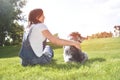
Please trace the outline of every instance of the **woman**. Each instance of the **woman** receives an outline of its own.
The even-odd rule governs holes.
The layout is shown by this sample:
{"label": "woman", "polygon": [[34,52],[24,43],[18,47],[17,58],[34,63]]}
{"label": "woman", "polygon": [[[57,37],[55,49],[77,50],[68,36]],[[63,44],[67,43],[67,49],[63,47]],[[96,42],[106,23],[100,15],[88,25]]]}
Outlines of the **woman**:
{"label": "woman", "polygon": [[28,31],[26,31],[24,32],[23,41],[22,47],[20,53],[20,55],[19,55],[22,60],[22,65],[25,66],[29,65],[44,64],[50,63],[52,58],[54,54],[52,48],[50,46],[46,45],[46,39],[47,39],[52,43],[58,45],[64,46],[67,45],[65,46],[69,45],[74,46],[79,49],[80,49],[80,43],[76,42],[68,41],[69,40],[60,39],[52,35],[50,31],[49,31],[47,27],[44,23],[44,18],[45,20],[44,14],[42,9],[36,9],[32,10],[29,14],[28,19],[29,23],[28,27]]}

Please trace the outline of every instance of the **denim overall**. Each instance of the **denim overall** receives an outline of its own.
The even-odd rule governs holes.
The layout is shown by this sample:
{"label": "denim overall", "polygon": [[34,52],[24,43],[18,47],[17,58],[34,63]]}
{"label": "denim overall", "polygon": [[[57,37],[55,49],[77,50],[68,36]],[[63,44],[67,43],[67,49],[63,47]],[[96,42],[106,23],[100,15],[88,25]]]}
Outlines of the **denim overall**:
{"label": "denim overall", "polygon": [[22,60],[22,63],[20,63],[24,66],[31,65],[41,64],[39,65],[46,64],[47,64],[51,62],[52,58],[54,55],[53,56],[53,51],[51,47],[47,45],[45,46],[44,44],[45,47],[43,49],[43,55],[40,57],[36,56],[30,44],[29,40],[29,36],[31,33],[32,29],[31,27],[31,30],[30,30],[28,35],[26,39],[23,39],[23,41],[22,46],[20,51],[19,56]]}

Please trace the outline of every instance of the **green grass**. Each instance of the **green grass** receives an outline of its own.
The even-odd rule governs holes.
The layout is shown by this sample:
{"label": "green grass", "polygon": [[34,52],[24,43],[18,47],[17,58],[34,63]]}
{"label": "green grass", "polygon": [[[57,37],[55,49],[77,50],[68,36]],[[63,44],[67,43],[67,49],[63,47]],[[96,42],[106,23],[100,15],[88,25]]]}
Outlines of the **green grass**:
{"label": "green grass", "polygon": [[53,46],[52,46],[54,49],[55,55],[52,62],[50,64],[44,65],[39,65],[32,67],[31,66],[27,67],[22,67],[20,64],[20,60],[18,56],[19,50],[20,50],[20,46],[2,47],[0,47],[0,80],[120,80],[120,38],[106,38],[102,39],[98,39],[88,40],[84,41],[81,45],[83,51],[87,52],[89,59],[85,64],[72,63],[70,64],[64,63],[63,58],[63,50],[61,47]]}

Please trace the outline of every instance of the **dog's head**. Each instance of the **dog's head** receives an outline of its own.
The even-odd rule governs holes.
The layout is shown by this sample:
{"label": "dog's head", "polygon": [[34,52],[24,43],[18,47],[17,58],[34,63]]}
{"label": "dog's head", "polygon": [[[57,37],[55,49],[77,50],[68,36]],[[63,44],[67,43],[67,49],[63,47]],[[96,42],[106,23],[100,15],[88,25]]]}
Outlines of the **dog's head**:
{"label": "dog's head", "polygon": [[70,39],[68,40],[76,41],[81,43],[83,41],[83,37],[81,36],[82,35],[77,32],[71,32],[73,33],[69,34],[68,38]]}
{"label": "dog's head", "polygon": [[[81,50],[76,48],[77,47],[71,46],[65,46],[63,47],[64,49],[64,55],[63,53],[64,57],[64,61],[66,62],[70,62],[74,61],[75,62],[81,62],[81,63],[85,61],[87,59],[85,54],[85,57],[84,54]],[[77,32],[71,32],[73,33],[69,34],[68,39],[74,41],[80,42],[81,43],[85,38],[81,36],[82,35]]]}

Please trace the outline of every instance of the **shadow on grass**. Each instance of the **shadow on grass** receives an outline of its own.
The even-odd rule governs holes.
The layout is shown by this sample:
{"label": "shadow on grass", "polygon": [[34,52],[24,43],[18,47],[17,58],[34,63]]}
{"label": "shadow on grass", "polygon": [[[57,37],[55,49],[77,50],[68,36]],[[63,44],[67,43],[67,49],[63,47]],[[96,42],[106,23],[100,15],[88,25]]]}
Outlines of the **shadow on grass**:
{"label": "shadow on grass", "polygon": [[90,59],[83,65],[91,67],[91,64],[93,64],[97,62],[101,63],[102,62],[106,61],[106,59],[102,58],[92,58]]}
{"label": "shadow on grass", "polygon": [[107,60],[103,58],[92,58],[87,61],[87,62],[91,64],[95,62],[102,62]]}
{"label": "shadow on grass", "polygon": [[84,66],[91,67],[91,63],[92,64],[96,62],[103,62],[107,60],[103,58],[91,58],[93,59],[87,59],[89,60],[84,63],[85,64],[77,63],[67,63],[61,62],[63,63],[57,63],[57,60],[53,59],[51,63],[52,64],[44,65],[42,66],[45,67],[51,67],[55,69],[59,69],[62,70],[60,69],[65,70],[69,70],[75,68],[73,69],[78,69],[82,66]]}
{"label": "shadow on grass", "polygon": [[54,69],[63,70],[69,70],[74,69],[72,68],[78,69],[82,66],[81,65],[80,63],[69,63],[61,62],[57,62],[57,60],[53,59],[51,63],[50,64],[42,65],[41,66],[41,67],[45,67]]}
{"label": "shadow on grass", "polygon": [[7,46],[3,47],[0,47],[0,58],[6,58],[17,57],[19,53],[20,49],[20,46]]}

